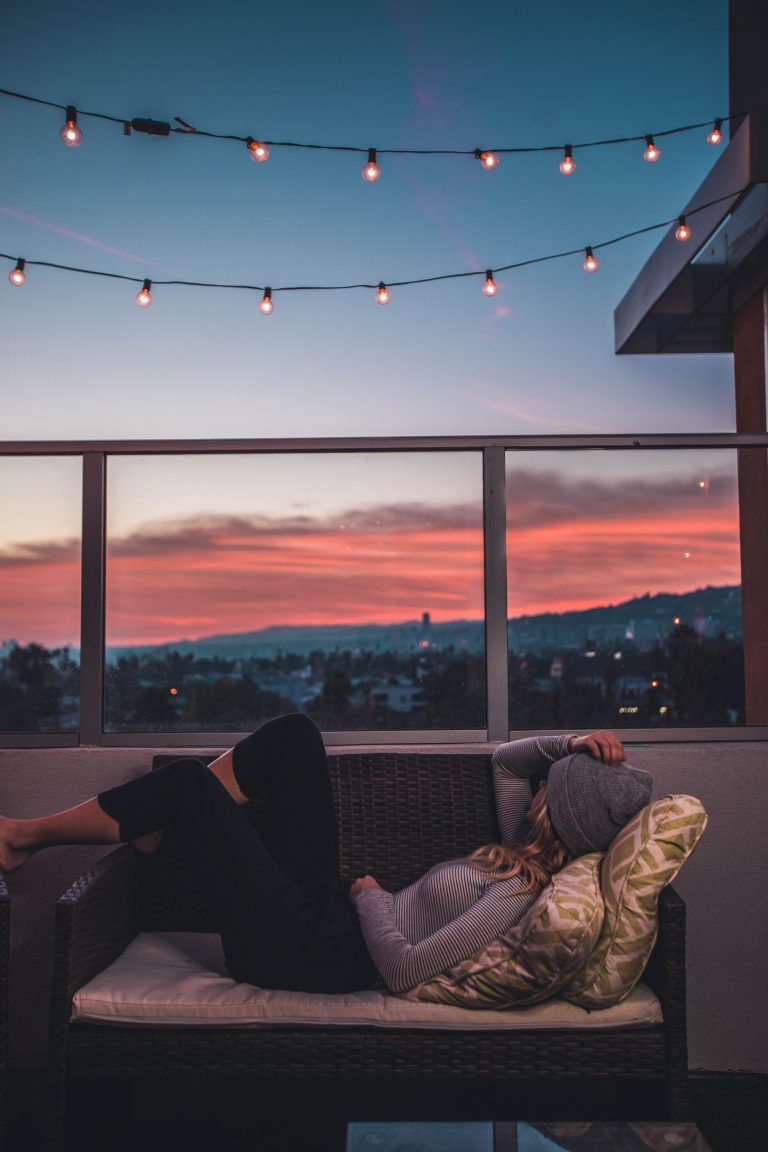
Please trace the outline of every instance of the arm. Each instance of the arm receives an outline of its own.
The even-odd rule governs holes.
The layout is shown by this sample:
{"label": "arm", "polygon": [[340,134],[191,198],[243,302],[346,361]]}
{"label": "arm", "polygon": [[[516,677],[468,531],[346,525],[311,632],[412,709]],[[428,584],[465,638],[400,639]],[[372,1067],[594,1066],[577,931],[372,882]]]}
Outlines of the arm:
{"label": "arm", "polygon": [[396,925],[392,895],[376,885],[365,888],[357,895],[355,902],[367,947],[388,988],[394,992],[402,992],[436,976],[507,932],[522,916],[535,899],[535,894],[515,892],[512,887],[518,881],[492,882],[477,902],[455,919],[418,943],[413,945],[403,936]]}
{"label": "arm", "polygon": [[496,809],[503,843],[508,846],[525,841],[529,831],[525,819],[532,797],[530,782],[532,776],[547,773],[552,763],[568,755],[571,742],[578,738],[570,735],[531,737],[500,744],[495,750],[492,760]]}
{"label": "arm", "polygon": [[572,753],[583,752],[606,766],[616,766],[624,760],[625,752],[623,745],[613,732],[601,730],[582,736],[572,735],[531,737],[500,744],[493,754],[493,771],[496,806],[503,843],[508,846],[525,840],[529,831],[525,819],[531,800],[530,778],[536,775],[546,775],[554,762]]}

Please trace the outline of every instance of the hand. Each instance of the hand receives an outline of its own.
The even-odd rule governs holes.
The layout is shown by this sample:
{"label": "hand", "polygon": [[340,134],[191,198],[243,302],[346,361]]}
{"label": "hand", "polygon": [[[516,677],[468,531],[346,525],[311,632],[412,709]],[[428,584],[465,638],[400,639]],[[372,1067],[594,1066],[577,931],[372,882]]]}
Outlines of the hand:
{"label": "hand", "polygon": [[568,744],[569,752],[585,752],[606,766],[617,766],[625,760],[625,751],[622,743],[614,733],[603,729],[587,735],[572,737]]}
{"label": "hand", "polygon": [[356,879],[351,886],[348,894],[350,899],[354,902],[355,900],[362,892],[373,889],[377,889],[382,890],[380,885],[373,876],[368,875],[363,877]]}

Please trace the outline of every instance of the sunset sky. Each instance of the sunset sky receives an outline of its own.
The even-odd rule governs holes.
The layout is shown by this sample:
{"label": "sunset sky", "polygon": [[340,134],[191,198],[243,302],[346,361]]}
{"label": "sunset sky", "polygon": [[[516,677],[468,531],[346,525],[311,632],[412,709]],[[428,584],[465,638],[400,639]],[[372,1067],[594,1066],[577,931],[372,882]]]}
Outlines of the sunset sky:
{"label": "sunset sky", "polygon": [[[285,291],[476,272],[604,241],[676,217],[721,152],[705,141],[706,128],[660,138],[661,160],[644,163],[642,142],[576,150],[577,171],[567,178],[558,171],[562,145],[665,131],[727,115],[727,0],[520,4],[382,0],[376,3],[178,4],[7,1],[0,17],[0,88],[80,108],[81,146],[61,144],[62,111],[0,95],[5,170],[0,202],[1,331],[3,347],[0,437],[8,440],[534,434],[625,432],[729,432],[735,428],[730,356],[615,357],[612,312],[665,232],[657,231],[599,250],[600,270],[589,276],[579,255],[498,274],[499,294],[485,298],[482,276],[393,288],[391,304],[378,306],[371,291]],[[373,454],[353,466],[271,458],[243,480],[239,462],[212,456],[210,467],[178,461],[116,460],[110,472],[109,640],[116,644],[252,628],[275,622],[477,617],[483,613],[479,459],[403,463]],[[721,481],[695,491],[704,462],[646,458],[639,472],[585,454],[583,464],[526,459],[511,486],[510,612],[549,610],[739,579],[732,460]],[[79,461],[14,460],[0,465],[0,638],[78,642]],[[254,165],[243,143],[188,135],[149,137],[82,113],[89,111],[128,119],[140,116],[273,141],[269,161]],[[260,292],[155,285],[148,310],[133,303],[143,277],[273,286],[274,313],[259,315]],[[384,155],[386,149],[548,148],[558,150],[503,156],[497,170],[486,173],[472,156]],[[361,179],[363,153],[280,146],[279,142],[380,148],[381,179],[372,185]],[[32,266],[35,259],[139,278],[133,283]],[[4,279],[19,256],[29,261],[23,288]],[[719,456],[702,470],[720,476]]]}
{"label": "sunset sky", "polygon": [[[449,477],[453,500],[438,503],[414,497],[386,500],[380,459],[328,458],[311,473],[319,489],[298,503],[274,484],[270,510],[244,508],[247,473],[254,488],[265,487],[270,463],[278,475],[288,462],[243,459],[231,475],[231,509],[204,507],[195,515],[178,515],[167,460],[118,460],[111,484],[115,514],[108,531],[107,598],[107,643],[113,645],[160,642],[288,624],[387,623],[418,619],[427,610],[435,622],[483,617],[483,555],[479,465],[474,453],[420,457],[403,454],[388,464],[417,493],[427,474]],[[597,454],[516,453],[510,457],[508,475],[509,616],[613,604],[650,592],[684,592],[701,586],[739,584],[738,517],[733,453],[708,450],[682,454],[614,452],[598,469]],[[79,588],[79,541],[74,532],[52,541],[30,541],[0,555],[0,637],[76,644]],[[137,524],[121,516],[121,496],[139,467],[146,487],[156,483],[156,514]],[[174,462],[178,488],[203,494],[208,469],[215,475],[215,459]],[[336,487],[332,511],[328,511],[329,493]],[[166,488],[168,515],[162,514]]]}

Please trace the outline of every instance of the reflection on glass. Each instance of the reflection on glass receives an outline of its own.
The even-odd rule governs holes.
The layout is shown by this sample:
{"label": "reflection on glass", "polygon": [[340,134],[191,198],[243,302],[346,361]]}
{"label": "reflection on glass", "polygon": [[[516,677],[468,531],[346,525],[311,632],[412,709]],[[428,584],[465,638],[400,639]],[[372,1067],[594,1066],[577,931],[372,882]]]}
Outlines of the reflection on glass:
{"label": "reflection on glass", "polygon": [[510,725],[512,729],[729,726],[744,723],[744,698],[738,510],[735,454],[731,450],[641,451],[507,452],[508,631],[510,686]]}
{"label": "reflection on glass", "polygon": [[77,730],[79,723],[79,669],[81,464],[79,458],[0,457],[0,731],[7,733],[45,733]]}
{"label": "reflection on glass", "polygon": [[326,730],[480,728],[485,725],[481,458],[476,452],[112,458],[108,472],[106,728],[111,731],[250,730],[270,715],[292,710],[306,711]]}

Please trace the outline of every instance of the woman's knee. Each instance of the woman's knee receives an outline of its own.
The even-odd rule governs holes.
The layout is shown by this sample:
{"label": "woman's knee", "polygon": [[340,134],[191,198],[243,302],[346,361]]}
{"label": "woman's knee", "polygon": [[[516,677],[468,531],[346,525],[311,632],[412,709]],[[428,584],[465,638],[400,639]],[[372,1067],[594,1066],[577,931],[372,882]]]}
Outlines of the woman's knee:
{"label": "woman's knee", "polygon": [[321,738],[320,730],[313,720],[303,713],[293,712],[273,718],[261,726],[258,731],[266,734],[268,732],[282,738],[290,736],[304,737],[314,739]]}
{"label": "woman's knee", "polygon": [[209,770],[204,761],[196,757],[180,757],[162,766],[158,771],[167,783],[174,787],[179,786],[196,786],[205,781],[210,774]]}

